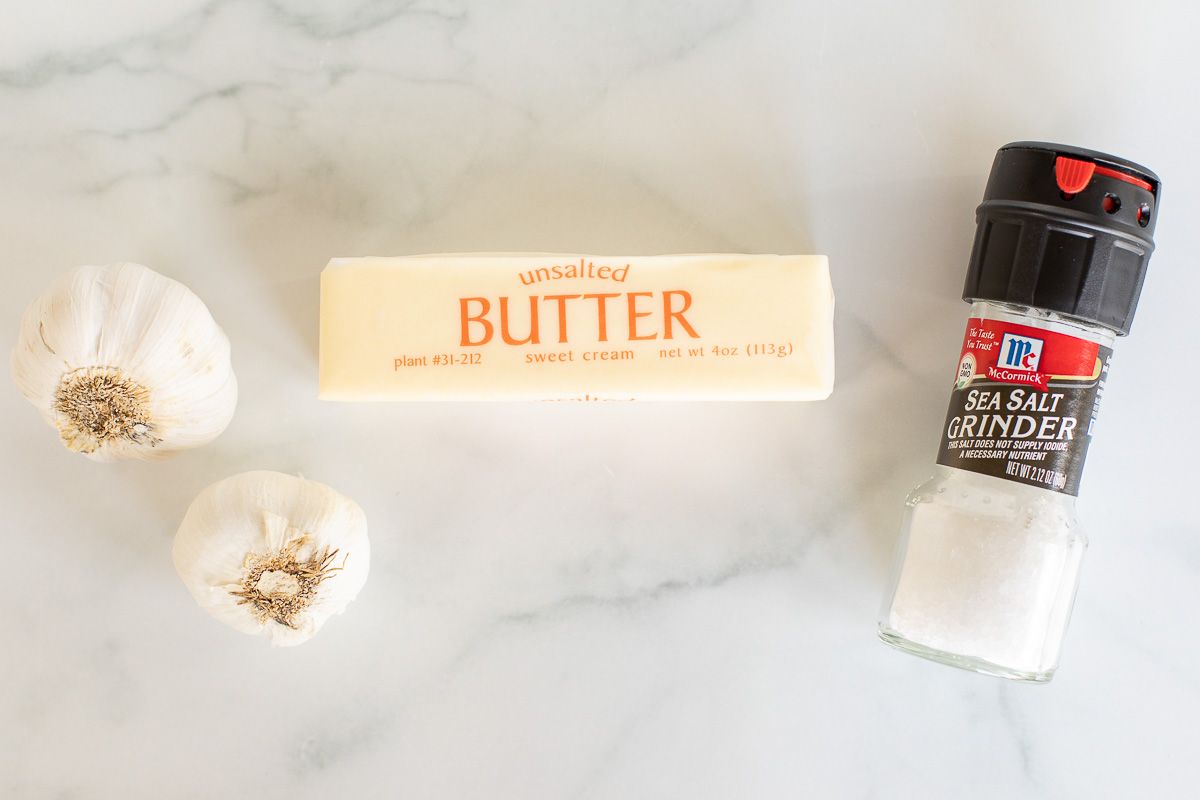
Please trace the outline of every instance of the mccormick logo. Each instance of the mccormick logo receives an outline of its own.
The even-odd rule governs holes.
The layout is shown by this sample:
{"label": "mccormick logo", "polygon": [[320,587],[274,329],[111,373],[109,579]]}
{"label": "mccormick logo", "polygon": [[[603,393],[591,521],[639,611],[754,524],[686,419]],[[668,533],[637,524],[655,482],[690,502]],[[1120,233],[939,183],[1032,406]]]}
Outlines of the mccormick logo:
{"label": "mccormick logo", "polygon": [[1000,350],[997,366],[1018,370],[1031,371],[1037,370],[1042,352],[1044,341],[1011,333],[1005,333],[1001,341]]}
{"label": "mccormick logo", "polygon": [[1043,348],[1044,340],[1009,333],[1005,333],[1002,338],[995,368],[990,366],[987,371],[989,379],[1009,383],[1017,383],[1035,386],[1043,391],[1048,390],[1048,377],[1038,371]]}

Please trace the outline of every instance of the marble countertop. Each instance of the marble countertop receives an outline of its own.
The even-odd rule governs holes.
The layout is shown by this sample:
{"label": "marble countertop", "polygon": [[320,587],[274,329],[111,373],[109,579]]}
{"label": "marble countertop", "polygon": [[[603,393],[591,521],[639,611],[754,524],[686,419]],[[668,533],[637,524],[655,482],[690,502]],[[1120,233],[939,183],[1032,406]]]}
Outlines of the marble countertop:
{"label": "marble countertop", "polygon": [[[21,309],[58,274],[77,264],[136,260],[184,281],[203,297],[232,340],[242,396],[232,427],[214,444],[160,463],[93,464],[64,450],[7,379],[0,391],[4,574],[0,588],[0,796],[7,798],[979,798],[1184,797],[1194,795],[1200,711],[1200,524],[1185,500],[1196,492],[1194,404],[1200,390],[1190,345],[1199,286],[1196,8],[1168,5],[930,4],[918,16],[905,4],[726,0],[639,2],[116,0],[104,4],[6,3],[0,31],[0,327],[13,342]],[[1158,171],[1166,186],[1154,260],[1132,336],[1121,341],[1079,507],[1092,541],[1061,670],[1050,686],[1011,685],[892,652],[875,639],[876,615],[905,492],[929,474],[967,308],[958,298],[984,180],[996,147],[1017,138],[1062,141],[1126,155]],[[339,405],[315,400],[318,273],[329,256],[472,250],[827,252],[838,294],[838,389],[822,404],[497,404]],[[258,467],[305,474],[354,496],[371,519],[373,571],[361,598],[306,646],[281,650],[223,627],[199,611],[171,568],[170,539],[192,496],[219,477]]]}

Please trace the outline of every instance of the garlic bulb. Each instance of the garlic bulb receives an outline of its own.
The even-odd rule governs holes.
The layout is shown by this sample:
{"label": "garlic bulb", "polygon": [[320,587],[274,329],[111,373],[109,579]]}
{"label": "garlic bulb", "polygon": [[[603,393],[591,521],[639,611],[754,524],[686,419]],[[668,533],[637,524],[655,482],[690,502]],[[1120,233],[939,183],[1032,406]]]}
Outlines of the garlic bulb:
{"label": "garlic bulb", "polygon": [[176,569],[197,602],[212,615],[241,632],[267,636],[274,645],[296,645],[312,637],[331,615],[342,613],[366,582],[370,557],[365,516],[357,504],[323,484],[276,472],[254,471],[230,477],[204,489],[191,504],[176,534],[172,551]]}
{"label": "garlic bulb", "polygon": [[236,405],[237,385],[231,366],[229,342],[201,300],[185,286],[138,264],[124,263],[106,266],[83,266],[63,277],[26,309],[12,357],[12,374],[19,390],[59,432],[66,447],[96,460],[147,458],[210,442],[227,427]]}

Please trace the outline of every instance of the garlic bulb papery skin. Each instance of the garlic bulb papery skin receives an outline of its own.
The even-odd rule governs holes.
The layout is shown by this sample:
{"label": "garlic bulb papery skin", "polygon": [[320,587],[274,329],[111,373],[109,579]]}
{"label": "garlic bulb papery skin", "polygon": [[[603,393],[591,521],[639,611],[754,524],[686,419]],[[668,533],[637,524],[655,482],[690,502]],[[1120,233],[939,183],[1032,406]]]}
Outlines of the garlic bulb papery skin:
{"label": "garlic bulb papery skin", "polygon": [[25,310],[11,364],[15,385],[57,431],[67,448],[99,461],[127,458],[147,459],[207,443],[217,437],[229,424],[236,406],[237,384],[231,365],[229,342],[201,300],[184,285],[138,264],[122,263],[104,266],[83,266],[63,276]]}
{"label": "garlic bulb papery skin", "polygon": [[272,471],[252,471],[233,476],[208,487],[193,500],[174,538],[173,555],[176,570],[197,602],[209,613],[239,631],[268,637],[273,645],[297,645],[313,637],[329,617],[343,612],[363,587],[368,574],[370,553],[365,515],[357,504],[324,484]]}

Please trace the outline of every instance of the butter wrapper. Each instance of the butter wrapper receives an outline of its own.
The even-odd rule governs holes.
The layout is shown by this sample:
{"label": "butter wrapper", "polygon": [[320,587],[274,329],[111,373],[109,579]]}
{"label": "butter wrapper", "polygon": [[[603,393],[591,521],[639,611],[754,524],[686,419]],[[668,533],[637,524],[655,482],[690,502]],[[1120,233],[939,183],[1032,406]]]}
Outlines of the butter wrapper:
{"label": "butter wrapper", "polygon": [[427,400],[821,400],[830,394],[834,381],[833,294],[825,256],[709,254],[705,255],[621,256],[529,254],[448,254],[400,257],[335,258],[321,276],[320,398],[341,401]]}

